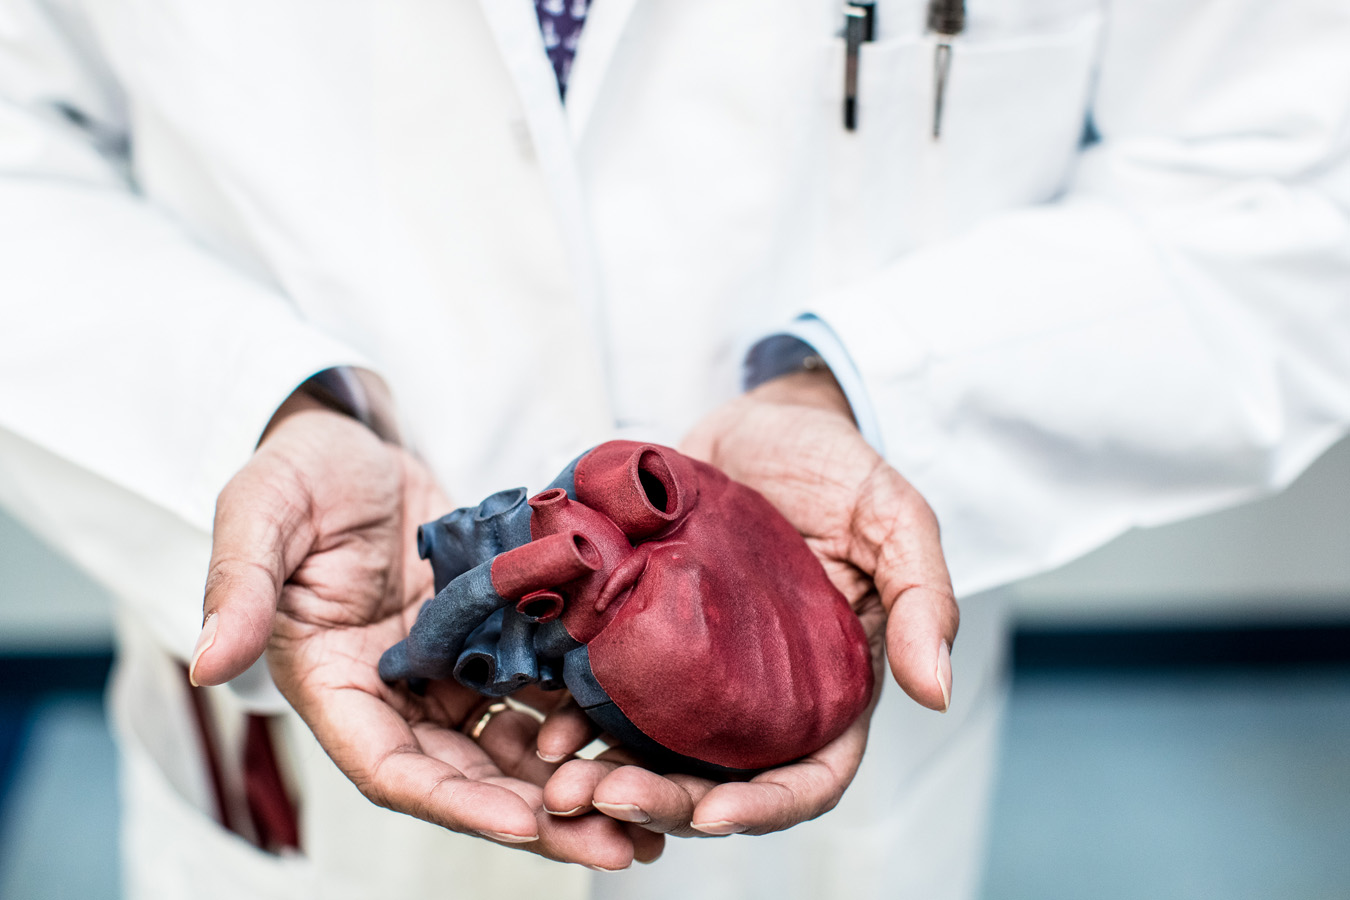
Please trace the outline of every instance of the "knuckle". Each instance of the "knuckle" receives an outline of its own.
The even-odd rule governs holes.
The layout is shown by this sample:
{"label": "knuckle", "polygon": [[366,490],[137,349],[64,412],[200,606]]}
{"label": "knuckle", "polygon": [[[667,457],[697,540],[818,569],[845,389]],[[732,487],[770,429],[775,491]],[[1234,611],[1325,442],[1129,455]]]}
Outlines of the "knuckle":
{"label": "knuckle", "polygon": [[381,784],[368,773],[358,772],[349,772],[348,777],[362,794],[373,804],[384,809],[394,809],[389,794]]}
{"label": "knuckle", "polygon": [[400,747],[383,754],[370,765],[353,768],[346,770],[346,775],[366,798],[379,807],[395,811],[404,811],[398,795],[390,786],[394,780],[386,770],[416,751],[409,747]]}
{"label": "knuckle", "polygon": [[926,499],[911,487],[907,501],[907,509],[913,526],[930,530],[936,533],[940,533],[940,523],[936,513]]}
{"label": "knuckle", "polygon": [[216,606],[225,603],[247,590],[250,581],[259,586],[265,584],[270,588],[274,605],[281,594],[282,583],[277,573],[280,565],[279,551],[272,551],[267,554],[270,558],[265,560],[226,556],[213,559],[209,567],[206,581],[205,594],[214,599]]}
{"label": "knuckle", "polygon": [[310,503],[310,493],[303,474],[290,465],[281,465],[273,461],[255,457],[226,483],[217,497],[215,511],[217,528],[225,518],[245,516],[261,517],[278,526],[295,521],[307,513]]}

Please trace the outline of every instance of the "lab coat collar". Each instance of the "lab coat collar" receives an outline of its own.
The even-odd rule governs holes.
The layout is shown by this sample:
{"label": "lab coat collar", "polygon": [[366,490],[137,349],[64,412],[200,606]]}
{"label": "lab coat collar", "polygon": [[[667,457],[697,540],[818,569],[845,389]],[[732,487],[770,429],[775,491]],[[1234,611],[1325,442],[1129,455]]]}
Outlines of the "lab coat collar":
{"label": "lab coat collar", "polygon": [[541,164],[548,168],[550,161],[564,159],[570,161],[570,142],[562,105],[558,96],[556,79],[543,47],[538,20],[531,0],[479,0],[482,12],[493,34],[504,62],[514,82],[535,141]]}
{"label": "lab coat collar", "polygon": [[[574,135],[581,134],[577,125],[569,123],[569,116],[559,97],[556,76],[544,50],[534,0],[478,0],[517,90],[538,160],[553,199],[577,286],[579,300],[595,335],[605,335],[607,328],[589,218],[586,210]],[[599,92],[601,79],[635,0],[595,0],[582,35],[598,24],[597,33],[583,38],[582,54],[593,54],[598,58],[581,70],[581,84],[569,88],[568,105],[580,100],[585,117]],[[600,353],[602,366],[607,372],[611,362]]]}
{"label": "lab coat collar", "polygon": [[574,144],[579,146],[604,84],[605,77],[638,0],[593,0],[582,33],[580,46],[571,71],[567,93],[567,119]]}
{"label": "lab coat collar", "polygon": [[565,111],[558,97],[556,78],[543,50],[539,24],[532,0],[480,0],[481,9],[493,32],[504,60],[514,78],[542,159],[570,159],[570,152],[560,145],[564,140],[571,148],[579,144],[603,87],[605,76],[637,0],[593,0],[582,33],[581,44],[570,74]]}

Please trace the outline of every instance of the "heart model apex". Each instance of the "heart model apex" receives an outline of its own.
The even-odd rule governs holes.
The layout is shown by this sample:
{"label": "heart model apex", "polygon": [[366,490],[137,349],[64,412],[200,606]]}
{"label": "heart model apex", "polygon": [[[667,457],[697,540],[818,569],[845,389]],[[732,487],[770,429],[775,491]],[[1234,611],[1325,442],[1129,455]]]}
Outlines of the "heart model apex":
{"label": "heart model apex", "polygon": [[406,639],[387,650],[378,664],[381,678],[423,690],[427,679],[451,679],[489,696],[504,696],[532,683],[548,689],[566,687],[594,723],[659,766],[717,775],[744,774],[789,762],[821,748],[855,721],[870,700],[874,679],[868,643],[860,622],[796,530],[760,494],[710,466],[664,446],[613,440],[592,449],[567,466],[546,490],[528,499],[524,488],[502,491],[418,529],[419,553],[432,564],[437,595],[424,605]]}

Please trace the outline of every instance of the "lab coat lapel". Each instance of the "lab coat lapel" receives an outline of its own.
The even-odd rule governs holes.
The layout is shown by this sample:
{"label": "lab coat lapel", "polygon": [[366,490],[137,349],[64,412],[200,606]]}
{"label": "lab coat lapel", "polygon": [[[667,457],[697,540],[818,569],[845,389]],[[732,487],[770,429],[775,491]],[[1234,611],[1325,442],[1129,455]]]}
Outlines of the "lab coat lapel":
{"label": "lab coat lapel", "polygon": [[638,0],[591,0],[591,5],[582,34],[578,52],[572,67],[568,84],[566,116],[574,146],[579,144],[603,86],[608,69]]}
{"label": "lab coat lapel", "polygon": [[[576,282],[578,296],[598,344],[603,344],[607,329],[599,288],[599,279],[589,220],[586,214],[575,149],[557,87],[557,79],[543,49],[538,19],[532,0],[479,0],[481,10],[493,33],[503,59],[517,87],[537,158],[551,192]],[[607,383],[611,365],[605,353],[597,352],[604,378]],[[596,0],[597,8],[612,2],[621,6],[632,0]]]}
{"label": "lab coat lapel", "polygon": [[517,89],[539,161],[552,185],[576,179],[576,166],[563,108],[558,95],[556,78],[543,48],[538,20],[531,0],[479,0],[479,4]]}

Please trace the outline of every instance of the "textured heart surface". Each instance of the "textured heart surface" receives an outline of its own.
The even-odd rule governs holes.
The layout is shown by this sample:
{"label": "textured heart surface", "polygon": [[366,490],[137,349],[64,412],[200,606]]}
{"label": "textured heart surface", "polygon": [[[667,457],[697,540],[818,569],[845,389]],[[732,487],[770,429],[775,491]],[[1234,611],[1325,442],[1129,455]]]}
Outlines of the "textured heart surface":
{"label": "textured heart surface", "polygon": [[761,495],[708,465],[658,445],[616,441],[600,445],[568,466],[549,488],[525,502],[525,490],[504,491],[421,528],[418,548],[432,563],[438,594],[424,606],[407,639],[385,653],[379,668],[386,681],[452,677],[486,694],[503,695],[530,683],[567,688],[602,729],[669,765],[716,772],[747,772],[781,764],[817,750],[844,731],[867,706],[874,684],[868,643],[859,621],[799,534]]}

